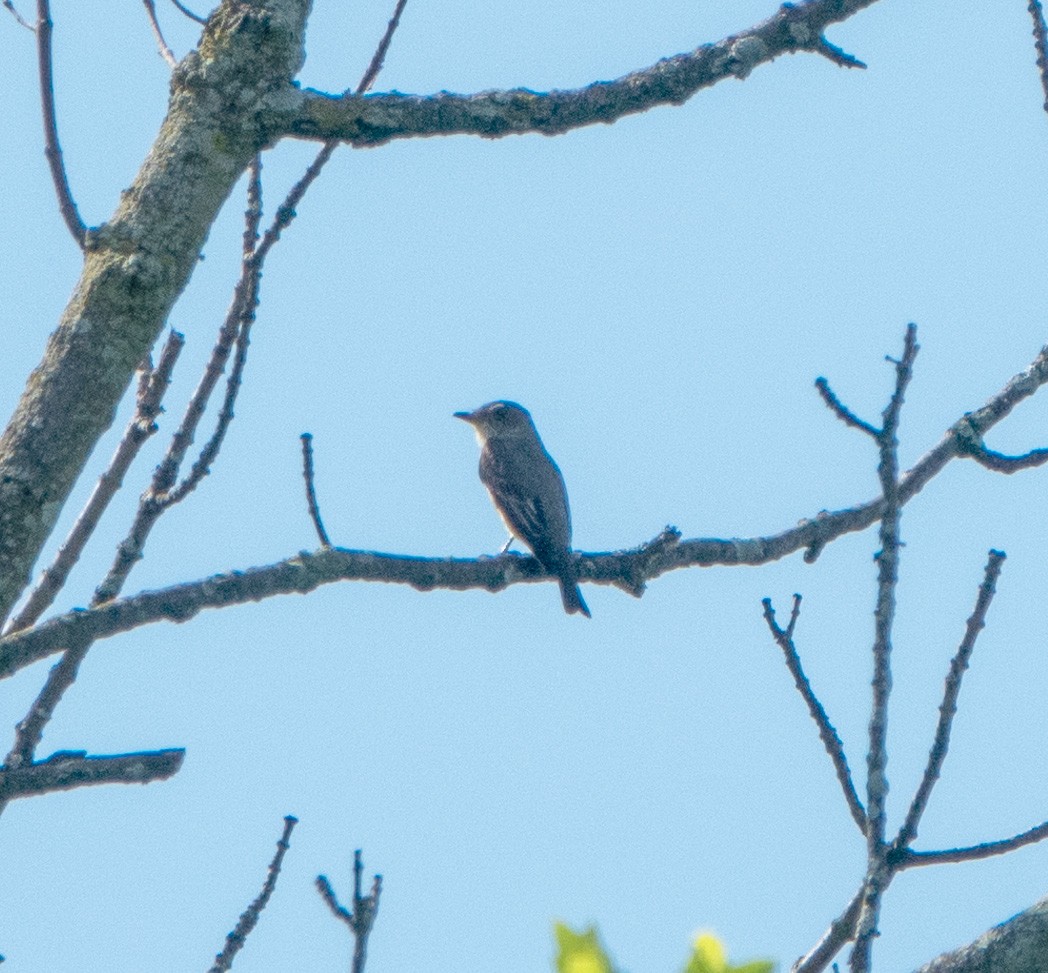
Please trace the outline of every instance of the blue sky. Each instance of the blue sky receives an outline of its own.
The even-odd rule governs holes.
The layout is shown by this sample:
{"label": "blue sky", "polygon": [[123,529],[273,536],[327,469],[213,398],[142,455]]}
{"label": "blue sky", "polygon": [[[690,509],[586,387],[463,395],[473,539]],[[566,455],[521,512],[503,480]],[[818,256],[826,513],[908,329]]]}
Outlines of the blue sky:
{"label": "blue sky", "polygon": [[[430,139],[337,154],[270,260],[237,417],[218,466],[193,498],[161,520],[129,592],[276,560],[316,545],[301,494],[298,433],[314,433],[319,497],[335,544],[414,555],[493,555],[506,539],[476,474],[476,443],[451,413],[502,397],[528,405],[569,486],[577,549],[632,548],[672,522],[688,537],[754,537],[876,494],[874,448],[828,415],[811,384],[821,374],[866,418],[883,408],[906,323],[916,321],[922,348],[899,434],[907,466],[1032,359],[1046,339],[1043,258],[1048,238],[1042,178],[1048,131],[1024,3],[942,6],[880,2],[829,34],[870,68],[847,72],[816,56],[790,56],[671,108],[554,138]],[[713,927],[736,957],[771,956],[787,967],[846,905],[862,874],[864,850],[809,719],[761,619],[760,598],[806,597],[797,635],[803,658],[857,769],[863,767],[877,537],[870,532],[835,542],[813,566],[796,557],[763,568],[678,571],[655,581],[641,601],[609,588],[585,586],[593,621],[563,615],[554,585],[517,586],[496,596],[348,584],[131,633],[96,646],[40,748],[112,752],[185,745],[186,765],[173,781],[141,788],[89,788],[13,805],[0,822],[0,947],[14,970],[186,968],[204,968],[260,885],[286,813],[300,818],[277,893],[237,969],[339,968],[350,947],[310,886],[321,871],[347,894],[354,847],[386,882],[368,970],[549,969],[553,920],[597,924],[619,966],[634,973],[678,970],[694,930]],[[1048,577],[1043,471],[1005,478],[956,462],[904,510],[888,809],[898,824],[924,764],[947,663],[962,634],[990,546],[1010,555],[962,697],[952,750],[917,844],[929,849],[1003,837],[1048,819],[1048,792],[1038,771],[1048,735],[1048,664],[1041,613]],[[775,11],[770,2],[506,4],[410,1],[376,90],[563,89],[613,77],[751,25]],[[164,114],[168,77],[141,11],[54,2],[58,110],[69,174],[85,221],[105,221],[141,163]],[[76,280],[80,257],[60,222],[42,155],[31,35],[0,18],[8,224],[0,270],[0,413],[9,414]],[[1003,860],[902,874],[888,895],[874,962],[904,970],[965,942],[1041,897],[1048,849],[1031,847]],[[206,357],[235,279],[243,195],[231,197],[171,323],[188,337],[161,433],[142,456],[58,608],[86,604]],[[358,81],[391,10],[373,0],[353,6],[317,2],[302,83],[336,92]],[[1044,393],[995,430],[990,445],[1008,452],[1047,443]],[[270,212],[316,150],[290,141],[264,159]],[[0,685],[0,708],[13,725],[47,672],[45,662]],[[127,401],[61,521],[66,528],[107,459],[130,409]],[[161,4],[169,41],[181,56],[196,35]]]}

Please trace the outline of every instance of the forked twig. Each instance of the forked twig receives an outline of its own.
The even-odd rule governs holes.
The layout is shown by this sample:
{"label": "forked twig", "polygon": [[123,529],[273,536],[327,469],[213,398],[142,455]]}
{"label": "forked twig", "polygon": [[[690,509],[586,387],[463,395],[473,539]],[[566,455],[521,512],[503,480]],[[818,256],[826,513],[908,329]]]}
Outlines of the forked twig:
{"label": "forked twig", "polygon": [[861,833],[865,835],[867,827],[866,812],[856,791],[841,739],[818,698],[815,694],[803,669],[793,638],[794,627],[799,616],[801,596],[795,595],[789,624],[785,630],[778,625],[770,597],[763,599],[764,618],[776,642],[783,652],[787,666],[817,728],[825,749],[832,762],[850,813]]}
{"label": "forked twig", "polygon": [[315,883],[319,893],[336,917],[350,928],[355,942],[351,973],[363,973],[366,961],[367,940],[372,930],[377,913],[382,886],[382,875],[375,874],[369,895],[363,895],[362,888],[363,867],[361,853],[359,849],[354,853],[354,887],[352,911],[348,910],[339,903],[336,895],[327,877],[323,875],[318,876]]}
{"label": "forked twig", "polygon": [[14,5],[13,0],[2,0],[3,7],[6,8],[20,25],[30,31],[35,33],[34,27],[27,21],[23,18]]}

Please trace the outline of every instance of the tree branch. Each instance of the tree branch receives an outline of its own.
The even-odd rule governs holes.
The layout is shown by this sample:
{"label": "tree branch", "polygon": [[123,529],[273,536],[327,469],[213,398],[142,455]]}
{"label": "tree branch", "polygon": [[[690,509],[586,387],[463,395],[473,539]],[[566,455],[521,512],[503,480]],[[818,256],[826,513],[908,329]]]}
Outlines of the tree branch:
{"label": "tree branch", "polygon": [[81,249],[85,247],[87,228],[78,211],[67,177],[57,127],[53,79],[52,47],[51,42],[53,24],[51,20],[49,0],[37,0],[37,23],[36,28],[39,82],[45,141],[45,156],[49,164],[61,214],[71,234]]}
{"label": "tree branch", "polygon": [[[294,136],[342,141],[357,147],[373,147],[399,139],[440,135],[469,134],[490,138],[529,133],[555,135],[595,123],[608,123],[662,105],[680,105],[703,89],[730,78],[744,79],[757,67],[783,55],[806,51],[826,56],[840,50],[826,43],[822,35],[827,26],[847,19],[877,0],[804,0],[798,4],[784,3],[774,15],[752,28],[686,53],[679,54],[609,82],[597,82],[581,89],[541,92],[519,89],[463,95],[446,92],[425,96],[390,94],[334,96],[306,88],[299,109],[285,120],[286,131]],[[860,62],[840,51],[834,62],[857,66]]]}
{"label": "tree branch", "polygon": [[59,752],[45,760],[22,767],[0,771],[0,803],[6,804],[10,800],[61,790],[68,790],[87,785],[119,783],[147,783],[168,778],[178,771],[186,754],[182,748],[115,755],[88,756],[83,752]]}
{"label": "tree branch", "polygon": [[236,954],[242,949],[247,937],[257,924],[262,912],[268,903],[275,888],[285,854],[289,849],[289,838],[298,820],[293,816],[287,815],[284,819],[284,827],[282,835],[277,844],[277,850],[269,866],[266,879],[262,889],[257,897],[241,915],[234,929],[226,936],[226,944],[222,952],[216,956],[215,962],[208,973],[224,973],[231,968]]}
{"label": "tree branch", "polygon": [[849,811],[861,833],[865,835],[867,828],[866,812],[857,794],[842,743],[821,702],[815,694],[805,673],[793,639],[794,628],[799,615],[801,596],[796,594],[790,621],[785,631],[778,625],[770,597],[763,600],[765,622],[784,655],[787,666],[817,728],[825,749],[831,759]]}
{"label": "tree branch", "polygon": [[939,719],[925,771],[894,844],[896,848],[907,848],[916,836],[919,823],[927,806],[932,790],[939,777],[948,750],[952,724],[956,712],[963,676],[967,668],[979,634],[985,626],[985,619],[996,589],[996,583],[1001,571],[1005,557],[1003,552],[991,551],[974,609],[967,622],[965,634],[951,663],[945,684]]}
{"label": "tree branch", "polygon": [[[216,214],[266,136],[263,107],[289,89],[303,59],[303,39],[308,0],[266,0],[244,5],[227,0],[211,18],[202,41],[208,60],[191,53],[174,73],[169,111],[153,149],[110,222],[87,236],[83,273],[70,302],[0,441],[0,617],[5,617],[28,582],[30,571],[92,449],[111,422],[116,408],[137,367],[155,341],[173,303],[186,284]],[[214,111],[215,103],[238,105],[235,118]],[[203,152],[200,147],[220,144],[223,150]]]}

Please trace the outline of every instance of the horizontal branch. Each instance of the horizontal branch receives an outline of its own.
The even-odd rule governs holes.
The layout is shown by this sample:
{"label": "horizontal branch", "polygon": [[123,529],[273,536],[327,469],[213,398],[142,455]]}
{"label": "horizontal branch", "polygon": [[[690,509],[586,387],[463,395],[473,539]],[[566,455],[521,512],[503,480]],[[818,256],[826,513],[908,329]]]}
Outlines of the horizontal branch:
{"label": "horizontal branch", "polygon": [[398,139],[440,135],[469,134],[490,138],[529,133],[555,135],[595,123],[607,123],[663,105],[680,105],[703,89],[729,78],[743,79],[758,66],[785,54],[807,51],[824,56],[841,66],[862,67],[861,62],[826,42],[822,35],[827,26],[844,20],[877,0],[805,0],[796,4],[783,3],[775,14],[754,27],[607,82],[598,82],[579,89],[542,92],[518,89],[464,95],[444,91],[423,96],[395,92],[362,96],[349,93],[337,96],[305,88],[297,117],[286,124],[288,133],[302,138],[335,139],[360,147],[373,147]]}
{"label": "horizontal branch", "polygon": [[901,869],[923,866],[974,861],[1009,853],[1019,848],[1048,839],[1048,821],[1008,838],[985,842],[977,845],[930,851],[915,851],[907,849],[893,853],[894,863]]}
{"label": "horizontal branch", "polygon": [[[161,620],[185,622],[204,609],[257,601],[280,594],[305,593],[325,584],[349,580],[407,584],[421,591],[483,589],[496,592],[514,583],[542,581],[549,577],[534,557],[512,554],[478,559],[417,557],[335,548],[306,553],[269,565],[237,571],[112,601],[90,609],[70,612],[31,629],[0,638],[0,679],[49,655]],[[825,512],[778,534],[753,538],[679,540],[679,533],[670,527],[641,547],[623,551],[578,555],[579,581],[611,584],[639,597],[647,582],[671,570],[698,566],[761,565],[804,549],[806,560],[814,560],[825,545],[843,534],[862,530],[879,519],[884,499],[878,499],[836,512]],[[1048,350],[1045,346],[1027,369],[1015,376],[987,404],[957,421],[940,442],[899,479],[899,503],[909,502],[952,458],[966,454],[967,445],[1005,418],[1015,406],[1048,381]]]}
{"label": "horizontal branch", "polygon": [[4,801],[90,785],[117,783],[147,783],[168,778],[180,770],[185,754],[183,748],[125,754],[88,756],[81,752],[59,752],[43,761],[0,772],[0,801]]}

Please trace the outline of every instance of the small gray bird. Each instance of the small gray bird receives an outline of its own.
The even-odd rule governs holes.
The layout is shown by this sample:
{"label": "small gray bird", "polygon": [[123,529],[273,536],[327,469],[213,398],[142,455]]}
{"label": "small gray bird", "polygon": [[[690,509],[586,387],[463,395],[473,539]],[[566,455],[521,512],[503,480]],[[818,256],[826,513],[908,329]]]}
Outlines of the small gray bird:
{"label": "small gray bird", "polygon": [[575,566],[571,552],[571,523],[566,489],[559,468],[544,447],[528,411],[513,401],[493,401],[471,412],[456,412],[454,416],[472,424],[481,447],[479,474],[511,535],[524,541],[544,568],[559,579],[564,607],[567,612],[591,616],[579,590]]}

